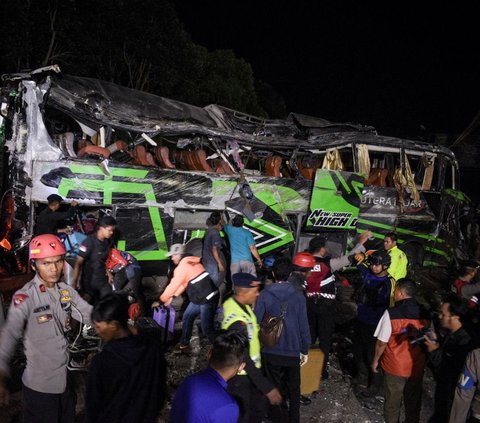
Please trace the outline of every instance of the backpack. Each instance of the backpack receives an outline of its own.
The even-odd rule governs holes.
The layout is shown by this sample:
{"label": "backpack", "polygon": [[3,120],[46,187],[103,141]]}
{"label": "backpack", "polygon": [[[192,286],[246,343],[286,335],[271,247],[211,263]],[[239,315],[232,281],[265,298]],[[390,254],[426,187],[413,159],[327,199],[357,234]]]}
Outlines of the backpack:
{"label": "backpack", "polygon": [[129,265],[129,261],[122,252],[112,247],[109,252],[108,256],[106,260],[106,266],[107,270],[113,273],[116,273]]}
{"label": "backpack", "polygon": [[200,305],[205,304],[218,294],[217,289],[209,275],[208,272],[204,271],[199,275],[189,281],[186,290],[187,295],[190,301],[195,304]]}
{"label": "backpack", "polygon": [[281,307],[281,314],[279,317],[273,316],[266,312],[265,312],[260,325],[259,337],[260,341],[264,346],[268,347],[272,347],[278,344],[279,341],[283,332],[284,319],[288,304],[284,302]]}

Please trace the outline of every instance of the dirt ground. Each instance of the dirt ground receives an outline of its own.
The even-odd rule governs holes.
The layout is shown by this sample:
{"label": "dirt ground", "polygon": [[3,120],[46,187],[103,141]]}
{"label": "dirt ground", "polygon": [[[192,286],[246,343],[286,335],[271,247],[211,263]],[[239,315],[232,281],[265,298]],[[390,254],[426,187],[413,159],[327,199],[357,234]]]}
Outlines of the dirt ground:
{"label": "dirt ground", "polygon": [[[348,347],[348,333],[338,334],[333,343],[333,352],[331,356],[329,380],[323,381],[319,391],[311,395],[312,403],[307,406],[301,406],[301,422],[340,422],[344,423],[353,422],[383,422],[383,401],[382,397],[370,398],[364,398],[352,387],[350,369],[351,353]],[[203,368],[206,364],[206,358],[208,346],[204,340],[199,338],[197,325],[195,325],[194,334],[191,343],[191,353],[187,355],[176,354],[173,346],[167,351],[166,356],[168,364],[168,397],[158,422],[168,422],[168,418],[171,400],[177,387],[185,377]],[[21,410],[20,397],[20,371],[17,369],[10,406],[6,408],[0,409],[0,423],[18,423]],[[425,376],[421,418],[421,422],[427,422],[432,413],[433,405],[433,393],[434,383],[428,369]],[[86,372],[75,372],[74,376],[77,389],[77,410],[78,416],[77,423],[82,423],[83,417]],[[348,308],[341,311],[344,315],[349,314]],[[180,331],[180,325],[178,321],[175,328]]]}
{"label": "dirt ground", "polygon": [[[351,376],[342,369],[338,355],[333,352],[331,359],[329,380],[323,381],[319,391],[311,395],[312,403],[307,406],[301,406],[301,422],[351,423],[383,422],[383,402],[381,397],[370,399],[362,398],[353,388],[351,382]],[[169,391],[167,401],[158,420],[159,423],[167,423],[171,401],[177,386],[187,376],[203,368],[206,364],[206,354],[208,350],[208,345],[204,340],[199,338],[195,329],[191,344],[191,353],[187,355],[176,354],[173,348],[166,353],[168,365],[168,381]],[[434,383],[428,370],[424,380],[424,388],[421,418],[420,422],[427,422],[432,413],[433,401],[432,395]],[[18,421],[21,410],[19,391],[12,393],[10,407],[0,409],[0,423],[14,423]],[[78,423],[82,422],[84,398],[84,384],[87,376],[87,372],[75,372],[75,378],[78,396],[77,401]]]}

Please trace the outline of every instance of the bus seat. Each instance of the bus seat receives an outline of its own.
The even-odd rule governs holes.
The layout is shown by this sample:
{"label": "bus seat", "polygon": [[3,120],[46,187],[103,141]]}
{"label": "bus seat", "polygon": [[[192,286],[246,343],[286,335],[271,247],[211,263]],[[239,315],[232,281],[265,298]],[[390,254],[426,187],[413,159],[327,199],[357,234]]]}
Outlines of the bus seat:
{"label": "bus seat", "polygon": [[108,159],[110,155],[111,151],[106,148],[101,147],[94,145],[86,145],[86,146],[79,150],[77,154],[77,157],[82,158],[88,155],[92,155],[99,156],[103,157],[103,159]]}
{"label": "bus seat", "polygon": [[190,152],[190,155],[194,164],[195,168],[194,170],[198,170],[203,171],[212,172],[214,171],[211,166],[207,163],[206,158],[206,152],[202,149],[197,149],[199,150],[194,150]]}
{"label": "bus seat", "polygon": [[313,180],[314,178],[317,167],[312,166],[307,160],[304,164],[304,161],[301,157],[296,161],[296,165],[300,173],[303,178],[309,180]]}
{"label": "bus seat", "polygon": [[225,162],[226,161],[218,157],[215,162],[214,168],[216,173],[224,174],[233,175],[234,173],[230,166]]}
{"label": "bus seat", "polygon": [[128,150],[128,143],[122,140],[117,140],[108,146],[107,148],[111,153],[122,150],[124,151]]}
{"label": "bus seat", "polygon": [[155,158],[162,168],[171,169],[175,169],[175,165],[170,161],[169,154],[169,148],[166,146],[156,146],[154,152],[155,150]]}
{"label": "bus seat", "polygon": [[384,168],[371,168],[369,175],[365,182],[365,185],[373,186],[386,187],[387,185],[387,178],[389,174],[389,170]]}
{"label": "bus seat", "polygon": [[145,166],[154,167],[158,167],[151,153],[149,153],[144,145],[136,145],[133,151],[134,160],[134,164]]}
{"label": "bus seat", "polygon": [[265,166],[265,172],[267,176],[276,177],[282,177],[281,173],[280,168],[282,164],[282,159],[280,156],[272,155],[274,156],[270,156],[266,159]]}

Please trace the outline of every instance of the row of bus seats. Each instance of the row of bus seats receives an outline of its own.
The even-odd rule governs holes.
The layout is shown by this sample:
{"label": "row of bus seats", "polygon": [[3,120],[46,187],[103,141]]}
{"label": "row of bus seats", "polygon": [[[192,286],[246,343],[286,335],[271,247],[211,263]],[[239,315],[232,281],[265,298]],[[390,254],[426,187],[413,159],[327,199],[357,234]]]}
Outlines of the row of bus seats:
{"label": "row of bus seats", "polygon": [[[322,167],[320,163],[306,156],[298,158],[292,163],[286,160],[282,157],[278,155],[272,155],[267,158],[265,162],[265,175],[273,177],[294,177],[298,175],[307,180],[313,180],[317,169]],[[371,168],[368,176],[365,180],[365,185],[369,186],[390,187],[394,187],[393,178],[393,171],[385,168]],[[296,168],[294,172],[292,167]]]}
{"label": "row of bus seats", "polygon": [[276,155],[272,155],[267,158],[265,162],[265,175],[273,177],[287,177],[294,178],[298,175],[308,180],[313,180],[316,170],[319,168],[320,164],[305,156],[295,159],[293,163],[291,163],[280,156]]}
{"label": "row of bus seats", "polygon": [[[230,175],[234,173],[232,166],[222,158],[207,159],[207,152],[202,149],[187,150],[177,149],[173,155],[167,146],[159,145],[149,149],[142,143],[133,146],[122,140],[118,140],[106,147],[100,147],[85,139],[74,141],[73,133],[63,133],[58,140],[59,144],[66,155],[86,159],[111,159],[115,161],[150,167],[158,167],[166,169],[179,169],[184,170],[213,172]],[[264,164],[264,175],[272,177],[303,178],[307,180],[313,180],[317,169],[322,167],[321,160],[305,155],[289,159],[275,154],[266,158]],[[372,167],[365,181],[365,185],[385,187],[393,185],[393,172],[384,168]]]}
{"label": "row of bus seats", "polygon": [[171,156],[169,147],[163,145],[159,145],[149,149],[142,143],[133,146],[122,140],[118,140],[114,142],[107,147],[101,147],[94,144],[89,140],[83,139],[76,141],[73,146],[73,137],[66,136],[60,139],[60,144],[66,155],[86,159],[111,159],[115,161],[150,167],[158,167],[166,169],[177,169],[199,171],[215,172],[225,174],[232,174],[234,173],[230,165],[225,162],[222,158],[216,158],[211,160],[207,160],[207,155],[204,149],[186,150],[176,150],[174,156]]}

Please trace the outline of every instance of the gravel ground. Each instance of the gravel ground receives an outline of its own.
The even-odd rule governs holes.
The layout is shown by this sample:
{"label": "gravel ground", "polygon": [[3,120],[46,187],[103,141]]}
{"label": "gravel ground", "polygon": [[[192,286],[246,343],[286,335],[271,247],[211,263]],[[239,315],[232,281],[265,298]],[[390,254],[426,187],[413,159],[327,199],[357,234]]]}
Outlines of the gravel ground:
{"label": "gravel ground", "polygon": [[[312,403],[307,406],[301,406],[301,422],[351,423],[383,422],[383,399],[379,397],[371,399],[362,398],[352,387],[350,375],[343,371],[337,354],[333,353],[331,357],[329,380],[323,381],[319,391],[311,395]],[[168,383],[169,389],[167,401],[157,422],[161,423],[168,422],[168,417],[171,401],[176,388],[185,377],[203,368],[206,364],[206,357],[209,345],[203,340],[199,339],[197,329],[195,328],[191,344],[191,354],[177,354],[174,348],[165,354],[169,364],[168,375]],[[432,397],[434,383],[428,370],[425,376],[421,419],[420,423],[427,422],[432,413],[433,401]],[[0,409],[0,423],[13,423],[18,421],[18,417],[21,411],[20,394],[17,390],[12,395],[10,406],[6,408]],[[84,391],[86,372],[75,372],[78,397],[77,401],[78,423],[82,422],[82,415],[84,400]],[[18,377],[16,383],[18,389]]]}
{"label": "gravel ground", "polygon": [[[323,382],[319,391],[311,395],[312,403],[307,406],[301,406],[301,422],[350,423],[372,423],[383,422],[383,398],[364,399],[353,388],[351,382],[351,376],[343,371],[336,354],[331,354],[330,378]],[[196,336],[192,339],[192,353],[188,355],[178,355],[173,352],[167,353],[167,359],[169,363],[169,396],[172,397],[175,389],[184,377],[206,366],[206,353],[209,347]],[[430,371],[427,370],[424,380],[424,387],[421,417],[420,423],[427,422],[432,413],[433,407],[433,391],[434,383]],[[170,398],[163,411],[159,422],[167,422],[170,405]]]}

